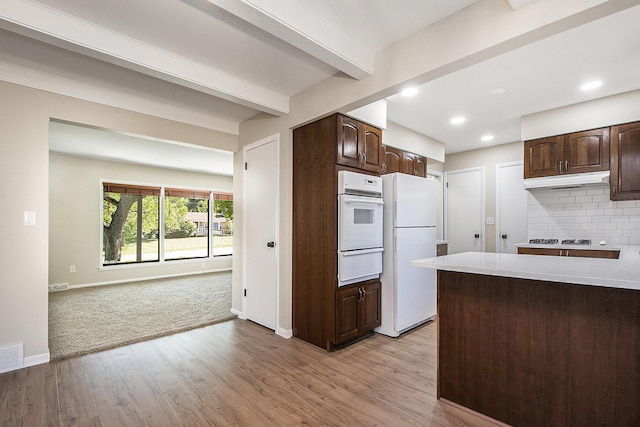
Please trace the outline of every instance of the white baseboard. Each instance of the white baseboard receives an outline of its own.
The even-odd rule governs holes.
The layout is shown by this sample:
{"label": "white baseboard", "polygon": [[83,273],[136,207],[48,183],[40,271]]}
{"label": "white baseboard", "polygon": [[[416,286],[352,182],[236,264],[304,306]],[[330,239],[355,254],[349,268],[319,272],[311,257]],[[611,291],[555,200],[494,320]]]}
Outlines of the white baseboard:
{"label": "white baseboard", "polygon": [[23,367],[28,367],[32,366],[46,363],[50,362],[50,353],[48,352],[42,354],[24,357]]}
{"label": "white baseboard", "polygon": [[290,339],[293,335],[292,332],[292,329],[286,329],[278,327],[276,330],[276,334],[284,338]]}
{"label": "white baseboard", "polygon": [[247,320],[246,319],[246,317],[245,317],[243,312],[235,309],[234,308],[230,308],[232,309],[230,310],[232,314],[237,315],[239,319]]}
{"label": "white baseboard", "polygon": [[220,272],[229,271],[233,270],[230,268],[224,268],[222,269],[216,269],[192,272],[179,273],[155,276],[128,279],[124,279],[111,281],[100,282],[81,284],[72,285],[68,285],[68,289],[74,289],[110,285],[124,283],[136,282],[152,280],[164,279],[168,278],[186,276]]}

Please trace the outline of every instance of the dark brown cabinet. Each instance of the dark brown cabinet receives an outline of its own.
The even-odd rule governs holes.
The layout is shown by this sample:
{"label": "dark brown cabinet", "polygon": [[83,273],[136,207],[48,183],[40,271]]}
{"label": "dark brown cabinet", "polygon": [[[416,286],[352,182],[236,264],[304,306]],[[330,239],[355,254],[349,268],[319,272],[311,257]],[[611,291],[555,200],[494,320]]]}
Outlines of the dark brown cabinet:
{"label": "dark brown cabinet", "polygon": [[336,297],[336,336],[339,343],[344,342],[357,337],[372,330],[381,324],[381,306],[380,301],[381,285],[378,279],[364,284],[359,284],[346,287],[338,291]]}
{"label": "dark brown cabinet", "polygon": [[549,137],[526,141],[524,145],[524,178],[531,178],[567,174],[583,173],[609,170],[609,144],[610,128],[603,128],[563,135]]}
{"label": "dark brown cabinet", "polygon": [[448,243],[438,243],[436,246],[436,256],[443,256],[448,254]]}
{"label": "dark brown cabinet", "polygon": [[[298,338],[328,350],[370,333],[380,324],[380,281],[374,280],[338,288],[337,277],[337,177],[339,169],[378,175],[367,168],[379,147],[378,168],[382,159],[381,131],[340,114],[335,114],[293,130],[293,211],[292,290],[293,334]],[[367,160],[359,160],[358,150],[364,150]],[[359,288],[363,289],[365,294],[358,293]]]}
{"label": "dark brown cabinet", "polygon": [[640,200],[640,122],[635,122],[611,127],[611,164],[610,187],[610,196],[611,200]]}
{"label": "dark brown cabinet", "polygon": [[383,154],[382,141],[382,134],[381,130],[370,125],[358,121],[347,116],[336,114],[336,118],[338,122],[337,149],[337,163],[343,165],[361,169],[380,174]]}
{"label": "dark brown cabinet", "polygon": [[383,146],[384,160],[382,164],[382,174],[393,173],[398,172],[425,177],[427,176],[427,158],[416,154],[392,147]]}
{"label": "dark brown cabinet", "polygon": [[618,250],[610,250],[572,249],[542,248],[530,248],[518,247],[518,254],[540,255],[551,256],[587,257],[588,258],[599,258],[618,259],[620,251]]}
{"label": "dark brown cabinet", "polygon": [[403,172],[407,174],[415,175],[417,176],[426,177],[427,173],[427,163],[425,158],[416,154],[405,152]]}
{"label": "dark brown cabinet", "polygon": [[382,166],[382,174],[394,173],[399,172],[403,172],[404,160],[404,152],[396,148],[387,146],[383,146],[384,156],[384,160]]}

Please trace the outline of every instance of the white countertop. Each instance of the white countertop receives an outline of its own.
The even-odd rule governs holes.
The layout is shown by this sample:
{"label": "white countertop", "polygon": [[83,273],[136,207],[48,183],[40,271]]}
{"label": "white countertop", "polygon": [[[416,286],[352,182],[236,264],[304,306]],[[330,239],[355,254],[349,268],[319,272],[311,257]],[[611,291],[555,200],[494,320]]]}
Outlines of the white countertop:
{"label": "white countertop", "polygon": [[411,265],[418,267],[459,272],[538,280],[585,285],[589,285],[636,290],[640,290],[640,255],[636,257],[625,257],[617,260],[612,259],[526,255],[473,252],[462,253],[412,261]]}

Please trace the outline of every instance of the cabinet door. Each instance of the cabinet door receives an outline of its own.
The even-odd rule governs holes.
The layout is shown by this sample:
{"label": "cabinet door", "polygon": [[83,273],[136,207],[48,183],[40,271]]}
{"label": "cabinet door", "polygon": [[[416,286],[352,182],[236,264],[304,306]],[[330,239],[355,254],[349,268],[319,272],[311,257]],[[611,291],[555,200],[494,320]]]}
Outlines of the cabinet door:
{"label": "cabinet door", "polygon": [[611,155],[610,196],[611,200],[640,200],[640,122],[636,122],[627,124],[611,127]]}
{"label": "cabinet door", "polygon": [[380,130],[372,126],[365,124],[361,124],[361,133],[359,141],[359,149],[363,156],[361,168],[373,172],[380,173],[383,155],[382,146],[382,134]]}
{"label": "cabinet door", "polygon": [[349,340],[358,336],[360,332],[359,325],[359,308],[361,297],[360,287],[355,286],[342,289],[337,291],[336,296],[336,344]]}
{"label": "cabinet door", "polygon": [[382,167],[382,173],[385,174],[389,173],[402,172],[402,164],[404,152],[393,147],[383,146],[384,154],[384,161]]}
{"label": "cabinet door", "polygon": [[524,178],[530,178],[557,175],[562,172],[561,167],[562,148],[563,136],[555,136],[533,140],[525,141],[524,148]]}
{"label": "cabinet door", "polygon": [[528,248],[518,247],[518,254],[544,255],[547,256],[563,256],[565,251],[560,249],[546,248]]}
{"label": "cabinet door", "polygon": [[426,177],[427,171],[427,165],[426,158],[419,155],[413,153],[405,152],[403,162],[403,172],[408,174],[417,176]]}
{"label": "cabinet door", "polygon": [[364,298],[361,302],[361,332],[368,332],[381,325],[381,301],[380,297],[381,293],[381,286],[380,282],[364,286],[363,285],[364,294]]}
{"label": "cabinet door", "polygon": [[337,131],[337,157],[336,162],[342,165],[356,167],[361,167],[361,154],[359,150],[359,145],[362,145],[359,139],[360,137],[359,122],[346,116],[338,115],[337,118],[338,122]]}
{"label": "cabinet door", "polygon": [[567,256],[574,257],[600,258],[617,259],[619,258],[619,250],[587,250],[573,249],[569,249],[566,253]]}
{"label": "cabinet door", "polygon": [[610,136],[609,127],[569,134],[564,136],[563,151],[563,173],[582,173],[609,170],[609,138]]}

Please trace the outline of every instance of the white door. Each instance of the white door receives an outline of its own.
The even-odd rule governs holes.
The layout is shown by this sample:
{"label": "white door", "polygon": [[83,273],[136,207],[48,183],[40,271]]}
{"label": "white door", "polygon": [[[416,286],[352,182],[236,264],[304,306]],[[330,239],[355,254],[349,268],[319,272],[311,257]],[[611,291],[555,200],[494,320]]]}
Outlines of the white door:
{"label": "white door", "polygon": [[517,249],[516,244],[527,242],[528,227],[527,218],[527,208],[528,192],[524,189],[523,180],[523,162],[514,162],[512,163],[497,164],[496,169],[496,252],[501,253],[517,253]]}
{"label": "white door", "polygon": [[271,329],[276,330],[277,296],[277,211],[278,189],[278,142],[277,135],[247,146],[244,150],[244,160],[245,168],[243,176],[243,216],[244,220],[243,241],[243,273],[245,318]]}
{"label": "white door", "polygon": [[445,238],[448,242],[448,254],[467,252],[484,252],[484,168],[469,169],[445,173]]}

